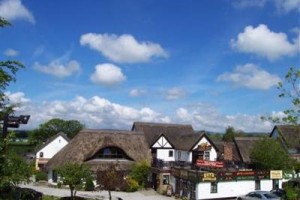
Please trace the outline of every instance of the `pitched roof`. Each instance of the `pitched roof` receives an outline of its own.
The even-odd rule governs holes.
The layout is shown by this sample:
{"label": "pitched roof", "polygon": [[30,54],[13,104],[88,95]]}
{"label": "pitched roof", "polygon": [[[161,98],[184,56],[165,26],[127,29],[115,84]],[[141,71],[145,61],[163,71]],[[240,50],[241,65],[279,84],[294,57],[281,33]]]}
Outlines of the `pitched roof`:
{"label": "pitched roof", "polygon": [[279,133],[283,140],[289,148],[292,148],[300,150],[300,125],[297,126],[293,125],[278,125],[274,127],[270,135],[271,138],[273,134],[276,129],[277,129]]}
{"label": "pitched roof", "polygon": [[[144,135],[140,132],[125,131],[115,130],[100,130],[84,129],[79,132],[70,142],[67,146],[66,146],[51,159],[48,161],[46,168],[54,169],[64,164],[69,162],[84,163],[89,163],[95,171],[98,169],[102,169],[106,166],[110,166],[108,161],[100,159],[95,160],[93,157],[98,151],[106,147],[117,147],[124,151],[126,155],[134,161],[146,160],[150,161],[151,157]],[[128,160],[128,161],[119,161],[121,168],[126,168],[134,162]],[[117,162],[111,160],[111,162]]]}
{"label": "pitched roof", "polygon": [[254,145],[257,141],[261,139],[260,137],[235,137],[234,140],[234,142],[237,148],[239,154],[241,158],[242,162],[247,162],[249,163],[251,161],[250,156],[251,153]]}
{"label": "pitched roof", "polygon": [[40,151],[41,150],[53,141],[58,137],[60,136],[64,138],[68,143],[70,140],[63,132],[60,132],[58,133],[55,135],[54,135],[48,139],[47,140],[46,142],[41,145],[41,146],[37,148],[36,152]]}
{"label": "pitched roof", "polygon": [[238,151],[237,147],[233,142],[217,141],[213,141],[213,142],[218,149],[219,151],[219,155],[224,155],[224,147],[227,143],[227,145],[231,145],[232,149],[232,160],[235,161],[241,161],[241,158]]}
{"label": "pitched roof", "polygon": [[[190,144],[189,140],[194,141],[196,140],[192,140],[199,137],[199,135],[195,134],[195,133],[191,125],[174,124],[156,123],[138,122],[134,122],[133,126],[132,127],[132,131],[136,131],[143,132],[145,135],[147,143],[149,147],[157,140],[159,136],[164,135],[168,140],[171,144],[173,146],[177,149],[181,149],[183,150],[188,148],[186,147],[190,145]],[[185,136],[187,140],[188,141],[182,142],[182,137]]]}

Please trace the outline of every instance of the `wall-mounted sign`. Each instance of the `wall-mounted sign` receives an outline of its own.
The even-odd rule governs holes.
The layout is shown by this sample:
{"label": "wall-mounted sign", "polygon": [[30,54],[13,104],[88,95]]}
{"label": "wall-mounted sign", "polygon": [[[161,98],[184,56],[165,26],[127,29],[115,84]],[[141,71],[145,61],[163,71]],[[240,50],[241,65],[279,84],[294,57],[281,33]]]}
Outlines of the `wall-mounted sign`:
{"label": "wall-mounted sign", "polygon": [[188,171],[186,170],[180,170],[180,177],[185,178],[187,179],[188,177]]}
{"label": "wall-mounted sign", "polygon": [[282,174],[282,170],[271,170],[270,173],[270,178],[273,179],[282,179],[283,175]]}
{"label": "wall-mounted sign", "polygon": [[211,150],[212,146],[206,142],[207,143],[201,143],[199,146],[198,144],[197,151],[206,151]]}
{"label": "wall-mounted sign", "polygon": [[202,160],[198,159],[196,163],[197,166],[200,167],[206,167],[219,168],[223,168],[224,166],[223,162],[219,161],[214,161]]}
{"label": "wall-mounted sign", "polygon": [[218,173],[218,180],[221,181],[231,181],[236,179],[236,174],[233,172],[222,172]]}
{"label": "wall-mounted sign", "polygon": [[203,173],[203,177],[202,180],[205,181],[216,181],[217,178],[216,177],[215,173]]}

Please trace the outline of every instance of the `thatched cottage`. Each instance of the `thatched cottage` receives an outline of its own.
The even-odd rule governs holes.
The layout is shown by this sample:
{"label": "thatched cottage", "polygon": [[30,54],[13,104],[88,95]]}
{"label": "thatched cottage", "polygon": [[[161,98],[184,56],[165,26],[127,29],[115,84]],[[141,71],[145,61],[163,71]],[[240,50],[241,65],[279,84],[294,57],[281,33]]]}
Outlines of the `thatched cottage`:
{"label": "thatched cottage", "polygon": [[48,182],[56,182],[57,178],[55,171],[56,168],[67,163],[86,163],[90,165],[93,172],[108,170],[112,164],[117,166],[119,170],[125,171],[130,169],[135,162],[146,160],[150,162],[151,156],[143,133],[138,132],[115,130],[102,130],[84,129],[77,134],[70,142],[67,146],[66,146],[47,163],[48,175]]}

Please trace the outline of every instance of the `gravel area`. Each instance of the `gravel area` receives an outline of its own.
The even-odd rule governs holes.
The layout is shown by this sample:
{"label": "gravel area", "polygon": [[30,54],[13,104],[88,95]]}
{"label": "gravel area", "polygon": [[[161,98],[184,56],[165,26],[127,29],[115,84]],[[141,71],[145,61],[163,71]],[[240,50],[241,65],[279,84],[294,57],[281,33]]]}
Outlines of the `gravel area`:
{"label": "gravel area", "polygon": [[[123,200],[175,200],[175,198],[173,197],[169,197],[161,195],[154,191],[150,189],[151,190],[144,190],[130,193],[124,192],[117,192],[113,191],[112,193],[113,199],[117,199],[120,198]],[[61,189],[44,186],[38,186],[31,184],[27,184],[29,185],[21,185],[21,187],[26,188],[30,188],[43,193],[44,194],[52,196],[60,197],[69,196],[70,194],[70,190],[68,189]],[[108,192],[106,191],[94,192],[78,191],[76,195],[77,196],[93,198],[101,200],[107,200],[108,198]]]}

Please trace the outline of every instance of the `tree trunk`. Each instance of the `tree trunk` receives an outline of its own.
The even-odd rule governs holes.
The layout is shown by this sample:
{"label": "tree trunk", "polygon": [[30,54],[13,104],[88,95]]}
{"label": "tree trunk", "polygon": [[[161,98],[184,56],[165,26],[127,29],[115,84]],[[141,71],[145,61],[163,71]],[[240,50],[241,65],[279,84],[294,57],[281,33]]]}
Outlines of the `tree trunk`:
{"label": "tree trunk", "polygon": [[71,195],[71,199],[74,200],[74,187],[72,186],[70,186]]}
{"label": "tree trunk", "polygon": [[108,189],[109,195],[109,200],[112,200],[111,193],[110,189],[109,191]]}

